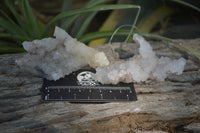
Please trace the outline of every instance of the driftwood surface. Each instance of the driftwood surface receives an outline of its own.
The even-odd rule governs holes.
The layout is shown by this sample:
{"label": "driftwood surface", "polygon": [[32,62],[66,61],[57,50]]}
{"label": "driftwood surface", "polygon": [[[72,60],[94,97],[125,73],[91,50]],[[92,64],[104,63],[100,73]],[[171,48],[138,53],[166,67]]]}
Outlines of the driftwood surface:
{"label": "driftwood surface", "polygon": [[[15,63],[15,59],[22,57],[24,54],[12,54],[0,55],[0,132],[4,133],[27,132],[34,132],[38,133],[42,132],[47,133],[87,133],[85,132],[94,133],[145,133],[156,132],[158,133],[167,132],[171,133],[200,132],[200,65],[198,60],[185,52],[174,47],[176,45],[169,44],[165,42],[156,42],[151,42],[151,43],[158,56],[166,56],[172,58],[178,58],[182,56],[188,59],[183,74],[179,75],[172,74],[168,76],[165,82],[134,83],[135,85],[138,101],[122,103],[120,102],[100,104],[73,104],[66,102],[50,102],[44,103],[41,99],[42,78],[36,77],[20,69]],[[129,44],[125,46],[125,50],[133,54],[137,48],[136,45]],[[193,40],[187,40],[188,45],[196,45],[199,49],[200,46],[200,39],[195,39]],[[194,41],[199,43],[199,44],[195,44]]]}

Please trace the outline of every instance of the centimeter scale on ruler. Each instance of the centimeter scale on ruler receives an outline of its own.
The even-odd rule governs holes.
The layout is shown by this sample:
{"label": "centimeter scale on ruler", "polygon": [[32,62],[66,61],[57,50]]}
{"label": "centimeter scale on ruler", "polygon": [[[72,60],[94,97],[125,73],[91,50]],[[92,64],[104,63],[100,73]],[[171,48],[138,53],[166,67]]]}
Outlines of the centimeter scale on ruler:
{"label": "centimeter scale on ruler", "polygon": [[77,71],[72,73],[73,74],[68,75],[64,78],[60,79],[56,81],[51,81],[44,79],[43,82],[43,100],[46,101],[59,101],[80,102],[112,102],[123,101],[121,102],[128,101],[136,101],[137,99],[135,91],[133,84],[130,84],[120,83],[116,85],[105,84],[103,85],[96,81],[92,78],[92,74],[94,74],[94,70],[81,70]]}

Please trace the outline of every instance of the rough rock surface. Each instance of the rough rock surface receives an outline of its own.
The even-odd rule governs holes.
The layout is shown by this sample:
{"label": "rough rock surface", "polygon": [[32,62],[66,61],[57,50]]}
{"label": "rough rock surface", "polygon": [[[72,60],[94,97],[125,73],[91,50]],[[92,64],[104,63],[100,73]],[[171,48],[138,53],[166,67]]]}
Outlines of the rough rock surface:
{"label": "rough rock surface", "polygon": [[[40,90],[42,85],[42,79],[29,74],[28,72],[21,69],[15,64],[15,59],[21,58],[24,54],[18,54],[0,55],[0,131],[4,133],[32,132],[43,133],[88,133],[132,133],[136,132],[143,133],[159,132],[161,133],[165,132],[172,133],[200,132],[199,128],[200,118],[200,64],[192,59],[193,57],[183,52],[167,48],[166,43],[154,42],[153,45],[153,49],[158,57],[163,56],[163,55],[172,58],[180,58],[181,56],[188,57],[183,74],[179,75],[169,75],[166,81],[162,82],[144,83],[139,83],[135,84],[136,92],[139,100],[135,102],[123,103],[89,104],[71,104],[67,102],[53,102],[45,103],[41,101],[41,94]],[[127,44],[125,48],[129,50],[129,52],[135,54],[134,49],[135,46]],[[118,44],[113,44],[116,48]],[[189,40],[187,45],[190,45]]]}

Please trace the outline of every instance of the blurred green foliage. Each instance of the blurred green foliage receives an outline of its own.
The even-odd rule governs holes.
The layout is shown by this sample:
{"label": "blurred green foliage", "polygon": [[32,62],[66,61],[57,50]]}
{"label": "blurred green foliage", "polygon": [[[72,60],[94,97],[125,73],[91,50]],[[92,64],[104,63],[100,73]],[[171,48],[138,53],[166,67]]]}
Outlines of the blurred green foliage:
{"label": "blurred green foliage", "polygon": [[[139,7],[135,5],[121,4],[105,4],[113,0],[90,0],[83,8],[74,10],[67,9],[67,6],[63,8],[63,12],[60,13],[50,20],[49,24],[44,24],[35,17],[32,10],[28,0],[3,0],[7,10],[0,10],[1,14],[0,19],[0,27],[2,31],[0,34],[1,41],[0,44],[0,53],[15,52],[22,52],[24,48],[20,49],[22,41],[31,41],[35,39],[40,39],[51,35],[51,31],[54,29],[55,25],[59,25],[62,28],[68,31],[69,27],[73,26],[73,32],[74,36],[78,38],[82,36],[85,32],[91,21],[94,17],[96,13],[100,11],[111,10],[122,9],[137,8]],[[18,49],[12,47],[17,44],[20,44]],[[70,0],[67,1],[65,0],[64,5],[69,4]],[[5,45],[8,49],[4,49]],[[75,26],[71,24],[76,23]],[[94,36],[91,33],[90,36]],[[82,20],[80,24],[80,19]]]}
{"label": "blurred green foliage", "polygon": [[[130,36],[134,33],[138,33],[145,36],[153,38],[167,40],[171,40],[167,38],[147,33],[142,33],[134,29],[140,12],[140,6],[131,4],[110,4],[108,3],[116,0],[91,0],[85,5],[80,9],[72,10],[71,8],[72,4],[72,0],[63,0],[63,6],[61,12],[54,17],[46,24],[36,18],[34,14],[30,5],[29,0],[1,0],[0,19],[0,53],[11,53],[22,52],[24,51],[21,45],[23,41],[31,41],[35,39],[40,39],[46,37],[51,36],[54,29],[55,25],[57,25],[64,29],[68,32],[70,30],[73,37],[75,37],[79,40],[85,43],[97,38],[108,37],[112,36],[112,35],[115,30],[104,31],[85,34],[92,21],[98,12],[107,10],[128,9],[135,9],[136,12],[135,17],[133,15],[134,20],[130,30],[119,30],[115,35],[122,36],[126,36],[125,42],[127,42]],[[181,0],[169,0],[189,7],[195,10],[200,11],[200,9],[188,3]]]}

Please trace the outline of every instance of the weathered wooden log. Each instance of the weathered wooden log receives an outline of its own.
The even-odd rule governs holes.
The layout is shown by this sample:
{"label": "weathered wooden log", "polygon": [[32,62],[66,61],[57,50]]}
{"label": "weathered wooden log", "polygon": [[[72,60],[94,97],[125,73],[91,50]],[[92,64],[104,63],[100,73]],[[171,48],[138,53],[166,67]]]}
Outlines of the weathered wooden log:
{"label": "weathered wooden log", "polygon": [[[62,132],[67,133],[88,133],[130,133],[134,132],[141,133],[145,133],[156,132],[154,133],[178,132],[182,133],[187,132],[200,132],[200,66],[199,62],[187,53],[175,50],[168,47],[162,42],[153,42],[152,45],[158,56],[167,56],[171,58],[176,58],[183,56],[188,58],[183,74],[179,75],[170,74],[165,82],[135,83],[136,93],[137,91],[138,101],[134,102],[122,103],[88,104],[73,104],[66,102],[50,102],[46,103],[41,100],[41,96],[42,78],[36,77],[20,69],[15,63],[15,59],[22,57],[23,54],[14,54],[0,55],[0,132],[4,133],[27,132],[33,132],[58,133]],[[137,53],[136,46],[129,44],[125,46],[125,51],[128,51],[133,54]],[[195,40],[191,40],[186,42],[190,45]],[[113,48],[119,46],[118,44],[113,44]],[[200,39],[196,39],[195,42],[200,42]]]}

